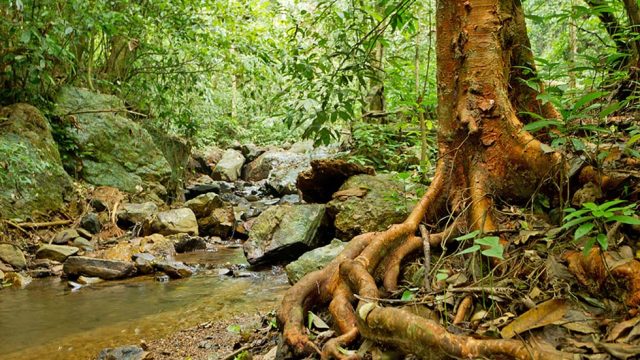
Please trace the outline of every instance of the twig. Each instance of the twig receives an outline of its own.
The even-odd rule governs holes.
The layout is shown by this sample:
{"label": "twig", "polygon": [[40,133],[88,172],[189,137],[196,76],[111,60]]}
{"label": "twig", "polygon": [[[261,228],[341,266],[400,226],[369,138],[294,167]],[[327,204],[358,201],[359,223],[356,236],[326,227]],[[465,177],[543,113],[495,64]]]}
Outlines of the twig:
{"label": "twig", "polygon": [[460,303],[454,319],[453,322],[454,325],[457,325],[463,322],[472,305],[473,305],[473,299],[470,295],[466,295]]}
{"label": "twig", "polygon": [[28,235],[30,235],[30,233],[24,229],[24,228],[17,224],[12,222],[13,221],[5,220],[6,223],[19,230],[25,234]]}
{"label": "twig", "polygon": [[505,287],[464,287],[462,288],[454,288],[446,289],[445,292],[459,293],[472,292],[481,292],[488,293],[491,295],[509,294],[517,291],[516,289]]}
{"label": "twig", "polygon": [[232,360],[238,355],[244,351],[248,350],[252,346],[248,345],[246,345],[236,350],[223,358],[223,360]]}
{"label": "twig", "polygon": [[425,272],[424,277],[424,287],[428,293],[429,292],[432,291],[430,283],[429,275],[431,266],[430,265],[430,235],[424,224],[420,224],[419,229],[422,237],[425,260],[424,267]]}
{"label": "twig", "polygon": [[144,117],[148,117],[148,115],[136,112],[131,110],[125,109],[104,109],[100,110],[87,110],[74,112],[70,112],[63,115],[64,116],[74,115],[81,114],[99,113],[122,112],[126,112],[135,115]]}
{"label": "twig", "polygon": [[25,228],[43,228],[70,224],[74,221],[70,220],[56,220],[58,221],[42,222],[37,223],[35,222],[15,223],[8,221],[6,221],[8,224],[19,229],[22,227]]}

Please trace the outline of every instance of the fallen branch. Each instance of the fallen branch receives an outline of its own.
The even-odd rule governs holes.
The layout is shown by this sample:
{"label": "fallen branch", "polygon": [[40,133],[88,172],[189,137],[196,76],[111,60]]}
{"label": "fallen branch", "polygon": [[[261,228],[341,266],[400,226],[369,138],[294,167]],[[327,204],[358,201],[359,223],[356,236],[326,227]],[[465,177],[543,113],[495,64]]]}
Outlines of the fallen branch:
{"label": "fallen branch", "polygon": [[148,115],[130,110],[126,109],[103,109],[99,110],[87,110],[74,112],[70,112],[63,115],[64,116],[83,114],[99,113],[124,112],[135,115],[145,117],[145,118],[149,117]]}
{"label": "fallen branch", "polygon": [[18,223],[14,223],[10,221],[4,221],[8,224],[18,229],[23,228],[44,228],[58,226],[71,224],[74,221],[70,220],[56,220],[58,221],[42,222],[30,222]]}

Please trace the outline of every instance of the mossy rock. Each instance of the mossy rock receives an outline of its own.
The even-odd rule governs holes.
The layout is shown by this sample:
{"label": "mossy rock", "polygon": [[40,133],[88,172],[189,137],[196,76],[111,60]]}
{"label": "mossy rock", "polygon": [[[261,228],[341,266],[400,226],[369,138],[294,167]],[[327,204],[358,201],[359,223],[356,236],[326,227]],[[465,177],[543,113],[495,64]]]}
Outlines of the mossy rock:
{"label": "mossy rock", "polygon": [[383,231],[391,225],[404,221],[416,203],[416,191],[422,186],[401,181],[391,174],[381,175],[357,175],[350,178],[341,186],[334,199],[327,204],[328,213],[333,218],[337,236],[341,239],[348,240],[360,234],[370,232]]}
{"label": "mossy rock", "polygon": [[127,192],[138,192],[140,187],[150,189],[163,197],[172,174],[171,166],[145,128],[124,116],[124,106],[123,102],[115,96],[94,93],[85,89],[66,87],[60,91],[56,100],[56,114],[68,122],[72,120],[74,124],[64,128],[64,137],[71,140],[75,146],[74,152],[77,158],[73,164],[65,164],[75,168],[79,176],[91,184],[103,186],[111,186]]}
{"label": "mossy rock", "polygon": [[51,126],[39,110],[29,104],[14,104],[0,109],[0,217],[9,218],[21,218],[48,212],[62,207],[65,194],[70,192],[72,183],[71,179],[64,170],[58,149],[52,135]]}

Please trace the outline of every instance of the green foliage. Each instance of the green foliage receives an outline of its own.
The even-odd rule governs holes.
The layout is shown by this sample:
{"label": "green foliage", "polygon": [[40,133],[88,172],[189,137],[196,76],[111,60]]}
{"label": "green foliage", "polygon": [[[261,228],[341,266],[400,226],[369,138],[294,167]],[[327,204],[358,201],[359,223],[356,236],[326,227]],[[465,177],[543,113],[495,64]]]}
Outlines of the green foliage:
{"label": "green foliage", "polygon": [[602,204],[596,204],[592,202],[585,203],[581,209],[568,208],[564,210],[567,214],[563,219],[563,223],[562,228],[567,230],[575,228],[574,235],[574,242],[587,236],[584,248],[585,257],[596,243],[604,250],[608,249],[609,241],[607,233],[610,228],[608,224],[616,222],[624,224],[640,225],[640,220],[636,211],[637,204],[622,205],[627,201],[617,199],[606,202]]}
{"label": "green foliage", "polygon": [[[504,259],[503,256],[504,247],[500,243],[500,238],[496,236],[482,237],[477,237],[482,234],[478,229],[465,235],[455,238],[455,240],[460,241],[464,241],[473,239],[473,245],[457,253],[459,255],[473,253],[480,251],[482,255],[486,256],[500,259]],[[480,250],[483,248],[484,246],[484,250]]]}

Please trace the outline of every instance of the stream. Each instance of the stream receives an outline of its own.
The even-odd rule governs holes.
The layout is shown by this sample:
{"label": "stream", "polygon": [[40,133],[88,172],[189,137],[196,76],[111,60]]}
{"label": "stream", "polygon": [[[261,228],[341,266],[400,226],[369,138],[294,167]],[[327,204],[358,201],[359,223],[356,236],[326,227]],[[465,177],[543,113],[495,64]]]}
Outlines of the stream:
{"label": "stream", "polygon": [[[154,281],[153,277],[139,277],[127,280],[105,282],[72,291],[66,281],[56,278],[36,280],[23,290],[7,289],[0,291],[0,357],[7,360],[20,359],[94,359],[101,349],[139,343],[143,339],[149,341],[204,322],[220,320],[239,314],[265,313],[276,307],[288,285],[286,275],[281,271],[267,270],[245,274],[250,276],[237,278],[218,275],[218,270],[203,270],[190,278],[163,283]],[[177,255],[176,260],[222,267],[225,263],[246,264],[241,248],[220,248],[216,251],[205,251]]]}

